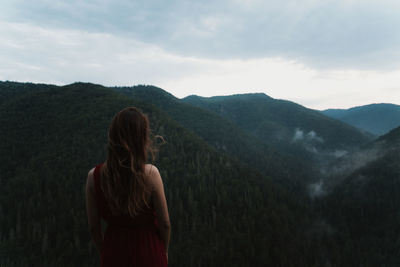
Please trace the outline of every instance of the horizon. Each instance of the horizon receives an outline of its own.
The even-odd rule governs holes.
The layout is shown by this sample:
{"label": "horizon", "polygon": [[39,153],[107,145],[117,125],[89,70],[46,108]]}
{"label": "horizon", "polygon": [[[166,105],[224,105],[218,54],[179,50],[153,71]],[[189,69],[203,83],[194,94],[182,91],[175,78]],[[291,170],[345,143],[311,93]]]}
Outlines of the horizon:
{"label": "horizon", "polygon": [[274,98],[292,101],[312,109],[347,108],[373,103],[389,103],[400,104],[400,31],[400,3],[392,0],[316,1],[304,1],[286,0],[281,2],[253,0],[187,1],[172,0],[167,3],[160,0],[151,1],[95,0],[89,2],[60,0],[55,2],[18,0],[11,2],[4,1],[0,15],[0,80],[54,84],[69,84],[79,80],[110,86],[125,84],[156,84],[179,98],[194,94],[203,96],[240,94],[250,92],[262,92]]}
{"label": "horizon", "polygon": [[264,92],[249,92],[234,94],[218,95],[204,96],[197,94],[193,94],[182,97],[177,96],[165,89],[159,86],[152,84],[146,84],[124,85],[116,85],[106,86],[102,84],[89,82],[77,81],[71,83],[65,84],[38,83],[32,82],[22,82],[18,81],[4,80],[5,81],[0,80],[0,82],[7,82],[35,84],[39,84],[59,86],[61,87],[80,83],[87,84],[102,86],[106,88],[110,88],[114,87],[119,88],[124,87],[149,86],[155,87],[160,89],[170,94],[176,98],[181,100],[187,97],[194,96],[205,98],[221,97],[230,96],[236,96],[254,94],[263,94],[275,100],[279,100],[288,101],[301,105],[307,108],[312,109],[319,111],[332,110],[346,110],[364,106],[377,105],[383,104],[386,105],[391,105],[400,106],[399,104],[387,102],[368,103],[356,106],[352,106],[345,108],[341,108],[331,107],[323,109],[315,109],[287,99],[276,98]]}

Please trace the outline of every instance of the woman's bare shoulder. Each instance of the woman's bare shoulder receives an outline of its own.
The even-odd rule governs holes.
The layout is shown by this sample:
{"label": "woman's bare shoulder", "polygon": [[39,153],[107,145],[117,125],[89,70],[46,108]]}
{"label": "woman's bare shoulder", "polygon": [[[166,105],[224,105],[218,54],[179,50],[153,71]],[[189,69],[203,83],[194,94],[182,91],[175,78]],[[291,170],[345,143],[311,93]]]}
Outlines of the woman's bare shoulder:
{"label": "woman's bare shoulder", "polygon": [[145,172],[146,176],[151,177],[158,176],[160,175],[159,172],[158,168],[154,165],[150,164],[145,164]]}
{"label": "woman's bare shoulder", "polygon": [[91,168],[93,169],[89,170],[88,174],[88,178],[90,176],[93,176],[95,168]]}
{"label": "woman's bare shoulder", "polygon": [[94,169],[96,168],[92,168],[88,173],[87,182],[86,187],[87,185],[87,189],[92,190],[94,189]]}
{"label": "woman's bare shoulder", "polygon": [[156,186],[157,187],[161,180],[161,177],[159,171],[157,167],[151,164],[146,164],[145,167],[145,173],[148,178],[148,180],[152,186]]}

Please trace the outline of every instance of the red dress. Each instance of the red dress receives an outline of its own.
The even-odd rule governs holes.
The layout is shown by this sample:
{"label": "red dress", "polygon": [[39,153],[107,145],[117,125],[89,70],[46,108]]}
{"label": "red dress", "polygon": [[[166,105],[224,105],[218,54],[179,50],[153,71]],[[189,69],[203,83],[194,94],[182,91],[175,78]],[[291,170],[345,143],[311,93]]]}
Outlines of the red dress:
{"label": "red dress", "polygon": [[94,169],[94,182],[96,190],[96,201],[100,216],[107,222],[107,227],[104,236],[104,241],[101,253],[101,266],[104,267],[162,267],[167,266],[166,251],[163,243],[157,231],[157,223],[154,208],[149,208],[133,218],[125,215],[117,216],[112,215],[111,211],[107,203],[100,184],[100,170],[102,163]]}

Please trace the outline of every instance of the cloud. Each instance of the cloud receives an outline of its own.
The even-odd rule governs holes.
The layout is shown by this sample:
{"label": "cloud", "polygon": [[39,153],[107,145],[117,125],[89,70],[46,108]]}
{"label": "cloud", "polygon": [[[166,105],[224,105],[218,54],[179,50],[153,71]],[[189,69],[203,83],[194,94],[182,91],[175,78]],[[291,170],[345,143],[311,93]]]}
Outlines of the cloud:
{"label": "cloud", "polygon": [[304,139],[304,132],[301,130],[297,128],[296,127],[295,131],[292,141],[299,141]]}
{"label": "cloud", "polygon": [[77,81],[85,81],[110,85],[131,85],[140,83],[155,84],[176,79],[197,71],[205,65],[200,60],[181,57],[167,53],[158,47],[130,39],[116,36],[106,33],[94,33],[72,30],[56,30],[20,23],[0,23],[0,79],[61,84],[71,83]]}
{"label": "cloud", "polygon": [[292,142],[301,141],[303,141],[309,143],[323,143],[324,141],[322,137],[318,136],[314,130],[309,131],[306,135],[304,132],[304,131],[298,128],[296,128],[294,134],[293,139],[292,137]]}
{"label": "cloud", "polygon": [[29,1],[6,1],[2,6],[6,11],[1,17],[3,21],[33,24],[42,27],[110,34],[151,44],[171,53],[187,57],[200,57],[224,59],[242,59],[278,57],[294,60],[315,68],[338,69],[394,69],[400,67],[400,32],[396,29],[400,28],[400,4],[394,1],[336,0],[319,1],[313,0],[297,1],[293,0],[279,1],[268,0],[204,1],[191,1],[175,0],[171,1],[153,0],[146,1],[110,0],[68,0],[51,1],[47,0]]}
{"label": "cloud", "polygon": [[317,148],[318,144],[320,144],[324,143],[324,141],[322,137],[318,136],[314,130],[312,130],[305,134],[303,130],[302,129],[296,128],[294,134],[292,138],[292,143],[301,143],[302,146],[308,151],[316,154],[320,153]]}
{"label": "cloud", "polygon": [[[240,59],[205,58],[192,56],[187,56],[172,52],[160,46],[127,36],[123,36],[107,32],[95,32],[84,30],[55,28],[24,23],[6,22],[0,20],[0,80],[8,80],[63,84],[79,81],[98,83],[111,86],[118,85],[152,84],[160,87],[181,98],[191,94],[206,96],[234,94],[253,92],[263,92],[272,97],[290,100],[309,107],[322,109],[333,108],[347,108],[368,103],[385,102],[400,103],[399,85],[400,81],[400,71],[337,70],[333,71],[314,69],[294,60],[276,57],[267,57]],[[228,21],[208,19],[204,24],[210,33]]]}
{"label": "cloud", "polygon": [[348,154],[348,151],[339,149],[337,151],[336,149],[333,153],[332,151],[332,155],[336,158],[339,158]]}
{"label": "cloud", "polygon": [[314,199],[315,198],[321,197],[326,195],[326,190],[324,187],[324,183],[322,179],[320,179],[320,180],[316,182],[309,185],[308,188],[309,192],[309,196]]}

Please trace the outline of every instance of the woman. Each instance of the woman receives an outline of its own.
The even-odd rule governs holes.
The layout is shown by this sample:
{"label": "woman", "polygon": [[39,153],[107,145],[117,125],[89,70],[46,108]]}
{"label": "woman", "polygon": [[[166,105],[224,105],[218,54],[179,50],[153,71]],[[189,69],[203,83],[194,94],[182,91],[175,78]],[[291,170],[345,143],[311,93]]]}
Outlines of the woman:
{"label": "woman", "polygon": [[[152,152],[148,119],[137,108],[129,107],[116,114],[111,123],[108,136],[107,158],[105,162],[90,170],[87,180],[86,191],[86,198],[88,222],[91,235],[96,247],[100,253],[101,266],[105,267],[110,266],[120,267],[127,266],[151,267],[156,266],[167,266],[168,254],[168,247],[170,236],[170,225],[167,205],[162,180],[158,170],[154,165],[146,164],[148,152]],[[108,224],[103,236],[101,225],[101,218]]]}

